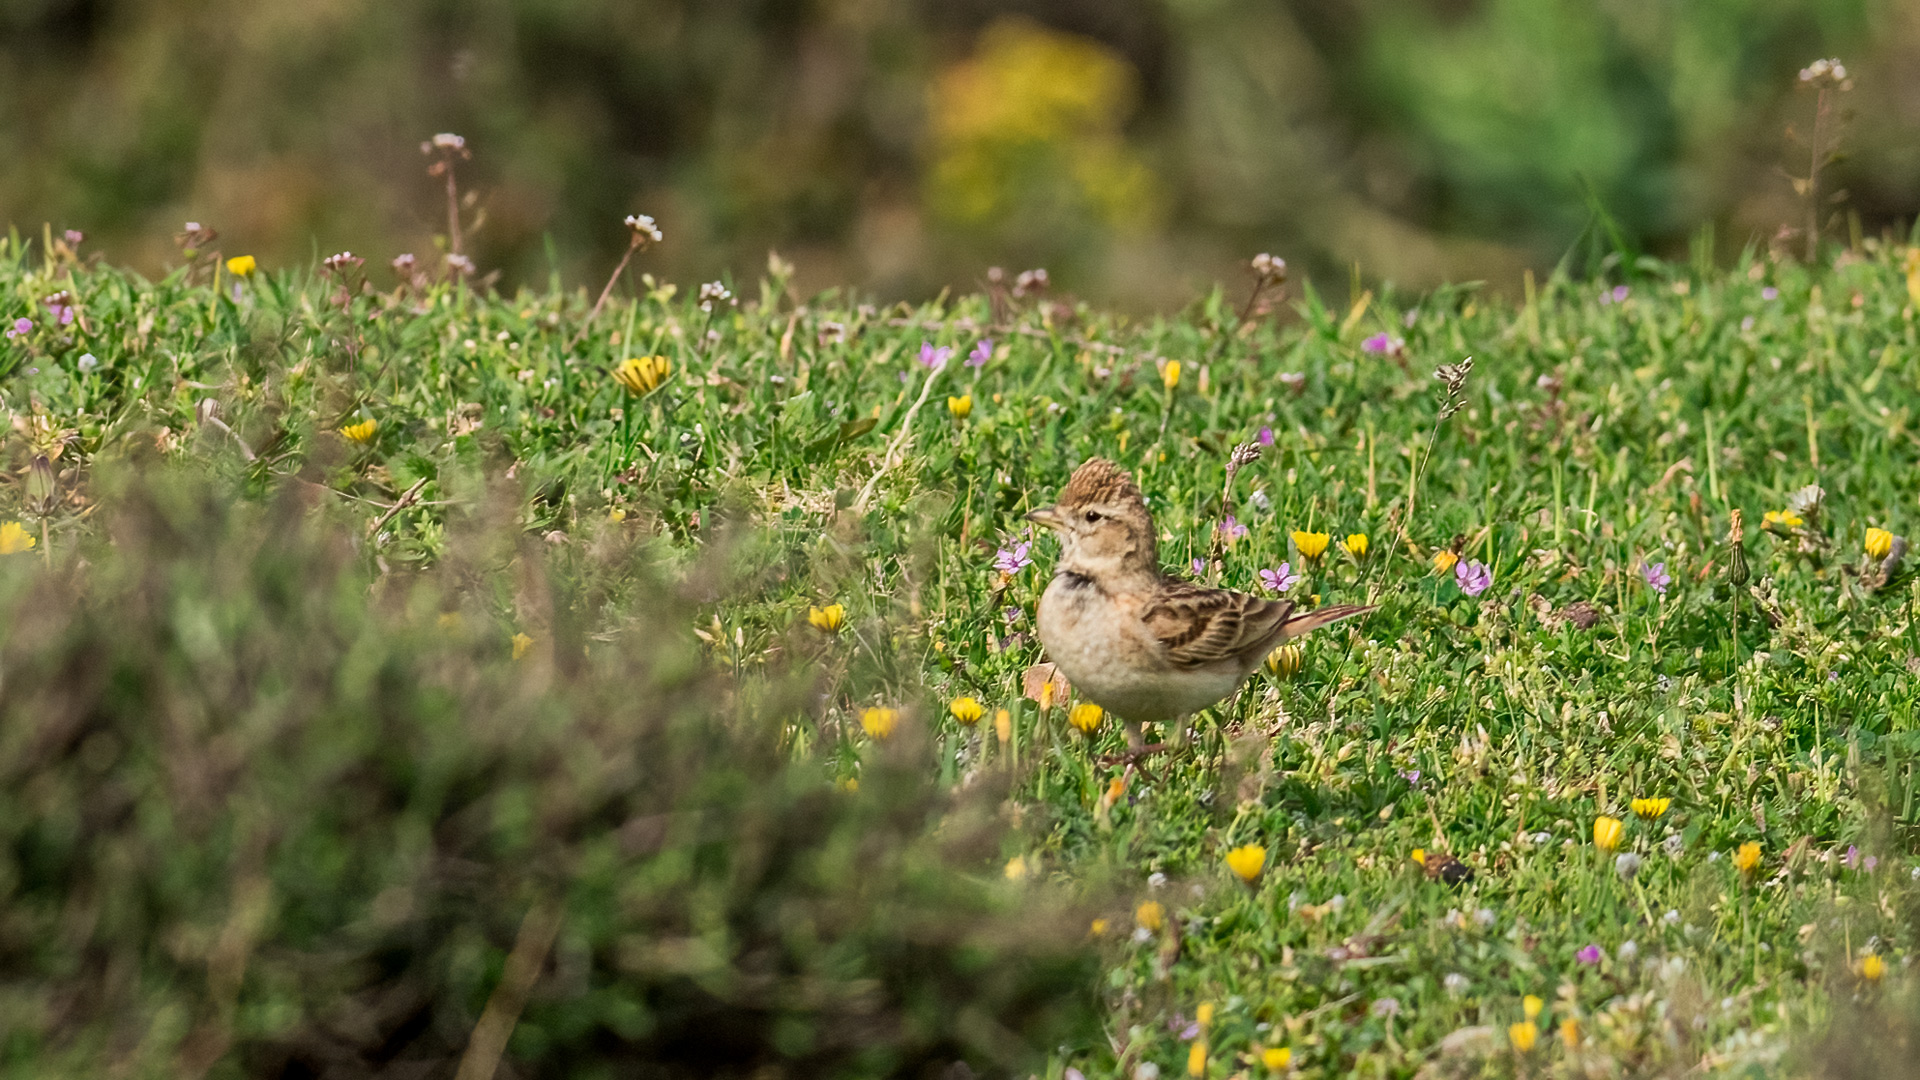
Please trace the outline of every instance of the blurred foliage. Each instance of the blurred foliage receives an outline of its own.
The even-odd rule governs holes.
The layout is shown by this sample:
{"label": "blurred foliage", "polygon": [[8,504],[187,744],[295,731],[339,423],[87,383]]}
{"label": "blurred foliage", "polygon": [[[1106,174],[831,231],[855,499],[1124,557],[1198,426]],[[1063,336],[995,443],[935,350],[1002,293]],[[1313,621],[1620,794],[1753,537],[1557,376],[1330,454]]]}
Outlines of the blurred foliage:
{"label": "blurred foliage", "polygon": [[1699,225],[1715,223],[1724,251],[1801,219],[1780,166],[1805,159],[1784,129],[1806,119],[1793,74],[1815,56],[1840,55],[1857,76],[1856,123],[1838,181],[1869,232],[1919,211],[1920,153],[1907,135],[1920,120],[1920,13],[1899,0],[1619,0],[946,0],[496,0],[382,5],[344,0],[19,0],[0,12],[0,150],[11,164],[0,186],[6,217],[31,230],[44,220],[93,232],[118,258],[152,270],[169,254],[156,240],[191,218],[277,265],[340,246],[381,256],[426,249],[445,219],[413,148],[438,130],[466,135],[478,153],[469,178],[488,221],[474,241],[481,266],[523,281],[596,278],[619,255],[623,214],[654,213],[669,234],[653,265],[682,278],[760,264],[771,246],[798,262],[804,291],[850,282],[896,297],[974,281],[989,262],[1049,263],[1068,287],[1133,303],[1174,303],[1262,248],[1344,279],[1350,266],[1412,286],[1484,276],[1504,282],[1561,257],[1602,205],[1636,247],[1677,254]]}
{"label": "blurred foliage", "polygon": [[[944,794],[926,779],[928,752],[908,734],[869,758],[856,791],[834,785],[818,757],[791,748],[781,716],[798,716],[806,679],[732,683],[702,665],[690,639],[657,628],[688,623],[687,602],[651,581],[642,552],[619,542],[557,552],[519,534],[505,490],[479,498],[431,575],[375,574],[346,520],[311,506],[312,485],[294,484],[257,500],[161,466],[100,468],[104,528],[49,566],[18,556],[0,568],[6,625],[0,735],[0,1076],[451,1076],[454,1062],[504,1051],[504,1077],[940,1076],[956,1060],[997,1076],[1087,1030],[1093,1003],[1085,917],[1000,877],[994,785]],[[581,628],[613,589],[627,598],[628,646],[589,645]],[[542,626],[512,647],[490,604],[509,597]]]}

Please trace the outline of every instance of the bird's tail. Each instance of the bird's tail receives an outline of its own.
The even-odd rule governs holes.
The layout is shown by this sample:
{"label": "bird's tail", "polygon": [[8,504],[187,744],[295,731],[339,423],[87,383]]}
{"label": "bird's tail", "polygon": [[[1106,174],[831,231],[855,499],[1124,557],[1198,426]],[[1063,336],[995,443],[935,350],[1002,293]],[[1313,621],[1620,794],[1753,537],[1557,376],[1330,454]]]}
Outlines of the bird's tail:
{"label": "bird's tail", "polygon": [[1295,639],[1311,631],[1339,621],[1375,610],[1378,605],[1331,605],[1289,617],[1283,625],[1282,641]]}

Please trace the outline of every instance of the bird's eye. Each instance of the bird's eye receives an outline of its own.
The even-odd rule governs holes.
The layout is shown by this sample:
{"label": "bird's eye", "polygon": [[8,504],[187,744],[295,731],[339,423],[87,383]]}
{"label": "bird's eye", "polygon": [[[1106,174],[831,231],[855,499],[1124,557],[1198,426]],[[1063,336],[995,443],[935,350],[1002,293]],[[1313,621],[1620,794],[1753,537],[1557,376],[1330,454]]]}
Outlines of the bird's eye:
{"label": "bird's eye", "polygon": [[1097,511],[1088,511],[1085,515],[1085,519],[1087,523],[1095,523],[1100,520],[1101,516]]}

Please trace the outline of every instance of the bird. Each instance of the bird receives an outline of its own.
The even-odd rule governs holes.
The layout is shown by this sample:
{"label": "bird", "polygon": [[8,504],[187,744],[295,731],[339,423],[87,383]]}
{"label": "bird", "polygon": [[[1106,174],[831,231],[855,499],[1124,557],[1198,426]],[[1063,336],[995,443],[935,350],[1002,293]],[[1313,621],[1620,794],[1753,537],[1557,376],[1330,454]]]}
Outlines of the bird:
{"label": "bird", "polygon": [[1141,726],[1178,720],[1231,696],[1275,647],[1315,629],[1374,610],[1374,605],[1333,605],[1300,612],[1294,602],[1204,586],[1166,574],[1159,564],[1154,520],[1132,475],[1109,460],[1092,457],[1075,470],[1054,504],[1031,511],[1026,519],[1058,534],[1062,545],[1058,563],[1037,607],[1037,633],[1049,659],[1083,697],[1124,721],[1131,760],[1163,748],[1145,746]]}

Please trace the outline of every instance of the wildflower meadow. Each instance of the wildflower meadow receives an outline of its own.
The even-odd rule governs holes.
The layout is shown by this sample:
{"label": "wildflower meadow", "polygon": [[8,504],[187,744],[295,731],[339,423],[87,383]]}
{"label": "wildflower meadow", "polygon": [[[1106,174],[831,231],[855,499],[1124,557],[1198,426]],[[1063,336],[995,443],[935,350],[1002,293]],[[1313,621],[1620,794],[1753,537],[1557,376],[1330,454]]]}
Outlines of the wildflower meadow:
{"label": "wildflower meadow", "polygon": [[[1920,458],[1920,253],[1865,239],[1814,267],[1754,250],[1732,267],[1611,259],[1594,276],[1531,278],[1513,300],[1475,286],[1333,297],[1286,278],[1278,259],[1164,317],[1122,317],[1053,293],[1043,275],[917,306],[795,294],[779,259],[759,279],[497,292],[430,259],[351,256],[277,268],[200,241],[164,279],[144,280],[52,234],[0,248],[8,476],[0,538],[0,1073],[9,1076],[1006,1076],[1029,1077],[1888,1075],[1911,1065],[1920,745],[1920,585],[1906,565]],[[1025,521],[1091,455],[1128,467],[1147,496],[1169,573],[1303,604],[1374,603],[1378,609],[1279,649],[1235,698],[1147,738],[1171,748],[1128,765],[1123,727],[1049,669],[1032,623],[1057,547]],[[637,276],[661,231],[647,218],[629,252]]]}

